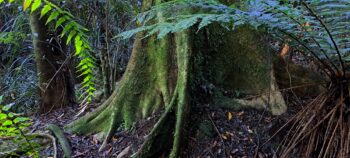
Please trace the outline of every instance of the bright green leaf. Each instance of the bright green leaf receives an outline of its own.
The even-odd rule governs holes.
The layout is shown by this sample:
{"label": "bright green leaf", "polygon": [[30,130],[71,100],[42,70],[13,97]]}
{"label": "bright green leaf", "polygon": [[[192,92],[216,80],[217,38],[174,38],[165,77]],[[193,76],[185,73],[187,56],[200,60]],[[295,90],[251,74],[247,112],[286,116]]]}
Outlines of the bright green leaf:
{"label": "bright green leaf", "polygon": [[81,37],[80,36],[76,36],[75,39],[75,43],[76,55],[79,55],[82,50],[82,46],[81,48],[82,44]]}
{"label": "bright green leaf", "polygon": [[63,17],[59,18],[60,19],[56,22],[55,29],[56,29],[64,22],[67,20],[66,17]]}
{"label": "bright green leaf", "polygon": [[23,10],[25,10],[31,5],[32,1],[33,0],[24,0],[23,3]]}
{"label": "bright green leaf", "polygon": [[75,18],[74,17],[70,12],[64,11],[62,12],[64,13],[71,17],[71,18]]}
{"label": "bright green leaf", "polygon": [[12,125],[14,123],[10,120],[7,120],[1,125],[4,126]]}
{"label": "bright green leaf", "polygon": [[41,0],[34,0],[34,4],[33,2],[31,9],[31,12],[33,12],[39,8],[41,4]]}
{"label": "bright green leaf", "polygon": [[40,18],[47,14],[52,8],[51,6],[47,5],[45,5],[43,9],[42,8]]}
{"label": "bright green leaf", "polygon": [[10,132],[8,133],[15,131],[17,129],[14,127],[10,127],[12,128],[7,128],[7,132]]}
{"label": "bright green leaf", "polygon": [[58,17],[60,13],[56,11],[52,13],[51,14],[48,18],[45,24],[48,24],[50,22],[54,19]]}
{"label": "bright green leaf", "polygon": [[14,113],[10,112],[8,115],[8,117],[12,118],[13,117],[15,116]]}
{"label": "bright green leaf", "polygon": [[13,122],[15,123],[22,122],[29,120],[28,118],[22,117],[19,117],[15,118]]}
{"label": "bright green leaf", "polygon": [[65,25],[63,30],[60,36],[62,37],[74,26],[74,22],[69,22],[69,23]]}
{"label": "bright green leaf", "polygon": [[66,42],[66,44],[70,44],[69,43],[74,36],[74,34],[75,36],[77,32],[74,30],[70,32]]}
{"label": "bright green leaf", "polygon": [[3,120],[7,118],[7,115],[3,113],[0,113],[0,120]]}

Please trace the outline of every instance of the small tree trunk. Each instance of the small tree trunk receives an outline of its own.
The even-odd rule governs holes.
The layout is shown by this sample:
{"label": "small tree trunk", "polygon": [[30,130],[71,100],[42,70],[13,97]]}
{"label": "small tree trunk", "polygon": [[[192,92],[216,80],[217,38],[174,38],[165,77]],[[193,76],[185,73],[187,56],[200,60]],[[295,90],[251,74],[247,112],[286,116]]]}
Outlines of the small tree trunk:
{"label": "small tree trunk", "polygon": [[111,89],[112,89],[110,80],[109,80],[111,75],[109,69],[110,68],[108,63],[109,61],[107,55],[106,49],[101,49],[100,59],[101,61],[101,67],[103,83],[103,95],[106,100],[111,94]]}
{"label": "small tree trunk", "polygon": [[35,55],[36,59],[37,71],[39,79],[40,97],[40,107],[39,111],[42,113],[46,113],[55,108],[66,106],[70,103],[74,102],[74,87],[72,73],[70,68],[71,56],[67,52],[67,48],[63,41],[57,37],[59,36],[53,33],[51,34],[48,30],[48,26],[44,25],[46,21],[44,17],[40,19],[38,14],[36,13],[31,15],[30,20]]}

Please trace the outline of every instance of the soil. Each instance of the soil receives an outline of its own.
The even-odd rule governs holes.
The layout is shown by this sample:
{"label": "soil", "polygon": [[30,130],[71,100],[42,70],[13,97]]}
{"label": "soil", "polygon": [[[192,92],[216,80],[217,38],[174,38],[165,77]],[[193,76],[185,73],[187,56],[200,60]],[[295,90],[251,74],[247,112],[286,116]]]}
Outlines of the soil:
{"label": "soil", "polygon": [[[278,116],[273,116],[268,111],[262,110],[248,109],[236,111],[229,109],[219,108],[209,105],[197,105],[192,108],[190,122],[188,125],[189,129],[188,134],[184,140],[187,145],[181,157],[197,158],[208,157],[227,157],[234,158],[238,157],[243,158],[247,157],[261,158],[276,157],[277,148],[284,132],[279,132],[276,136],[271,139],[271,136],[296,112],[299,107],[289,105],[288,113]],[[102,143],[96,137],[96,135],[86,136],[82,136],[65,133],[70,143],[72,150],[72,158],[86,158],[109,157],[129,157],[138,150],[142,142],[162,113],[162,110],[156,112],[151,116],[143,120],[136,122],[132,129],[125,131],[119,128],[104,151],[98,152],[99,147]],[[77,105],[73,105],[61,109],[55,110],[48,114],[33,117],[33,125],[31,126],[32,132],[40,132],[45,131],[48,124],[55,124],[62,128],[66,124],[77,118],[75,116],[81,108]],[[48,144],[47,146],[43,146],[40,152],[43,157],[52,157],[54,152],[52,144]],[[94,105],[89,105],[90,108],[86,109],[83,114],[90,112],[97,107],[98,103]],[[58,157],[63,157],[63,152],[58,143]]]}

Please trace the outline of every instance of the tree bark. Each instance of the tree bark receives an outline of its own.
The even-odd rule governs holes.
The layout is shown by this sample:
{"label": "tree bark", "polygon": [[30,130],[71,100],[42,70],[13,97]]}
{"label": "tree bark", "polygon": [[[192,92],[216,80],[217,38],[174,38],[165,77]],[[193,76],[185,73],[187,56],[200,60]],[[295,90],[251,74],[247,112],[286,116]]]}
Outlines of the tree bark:
{"label": "tree bark", "polygon": [[37,72],[39,80],[40,96],[40,106],[39,113],[46,113],[53,109],[65,106],[73,102],[74,102],[74,84],[71,69],[71,55],[67,53],[67,47],[64,41],[57,36],[55,32],[49,32],[48,27],[45,23],[46,22],[45,17],[40,18],[38,13],[30,14],[30,22],[32,34],[34,50],[37,68]]}

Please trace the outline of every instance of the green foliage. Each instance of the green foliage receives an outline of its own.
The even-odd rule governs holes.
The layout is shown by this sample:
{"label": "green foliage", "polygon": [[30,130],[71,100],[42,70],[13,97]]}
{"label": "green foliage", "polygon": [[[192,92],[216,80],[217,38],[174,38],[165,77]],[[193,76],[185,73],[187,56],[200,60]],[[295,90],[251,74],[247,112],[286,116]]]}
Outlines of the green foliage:
{"label": "green foliage", "polygon": [[37,81],[35,69],[34,59],[33,55],[23,56],[18,56],[16,60],[3,72],[2,71],[2,76],[0,82],[1,87],[0,89],[0,93],[4,94],[4,103],[9,104],[14,104],[11,111],[18,112],[29,112],[34,110],[33,107],[35,104],[37,96],[38,98],[37,89]]}
{"label": "green foliage", "polygon": [[18,13],[17,8],[12,7],[8,7],[5,12],[4,8],[1,12],[0,10],[1,20],[5,22],[0,29],[0,61],[1,61],[0,65],[3,66],[8,64],[12,64],[17,57],[20,56],[20,53],[26,51],[26,47],[23,47],[26,43],[28,27],[25,26],[28,22],[28,18],[22,13]]}
{"label": "green foliage", "polygon": [[[61,38],[66,37],[67,39],[67,44],[73,44],[75,48],[75,55],[81,60],[78,66],[78,70],[84,77],[83,88],[84,88],[88,98],[87,99],[89,102],[92,99],[95,88],[94,77],[92,73],[95,66],[95,59],[91,54],[93,50],[92,49],[88,40],[88,37],[86,33],[87,29],[74,20],[74,16],[73,15],[47,0],[23,0],[23,10],[30,10],[30,13],[33,13],[35,11],[40,10],[40,17],[48,16],[46,24],[53,24],[55,27],[55,29],[62,26],[63,30],[61,34]],[[13,0],[7,0],[8,4],[16,1]],[[0,4],[4,2],[4,0],[0,0]]]}
{"label": "green foliage", "polygon": [[[90,29],[89,33],[90,41],[95,52],[94,55],[98,61],[100,69],[94,72],[94,77],[100,81],[96,83],[96,87],[104,88],[104,96],[108,97],[115,88],[115,84],[119,79],[126,68],[129,57],[130,57],[133,41],[131,40],[112,39],[112,37],[124,31],[134,28],[134,24],[131,20],[137,13],[136,0],[124,1],[126,0],[81,0],[83,1],[72,2],[68,2],[64,5],[71,6],[69,11],[76,14],[74,14],[84,26]],[[74,35],[74,31],[69,35]]]}
{"label": "green foliage", "polygon": [[28,32],[30,32],[28,16],[14,5],[6,5],[0,11],[0,21],[4,22],[0,30],[0,94],[4,94],[3,104],[14,104],[11,111],[18,112],[28,112],[32,110],[38,97],[37,90],[37,75],[35,71],[34,56],[29,53],[32,45],[30,40],[28,40]]}
{"label": "green foliage", "polygon": [[[261,0],[252,0],[246,1],[244,10],[233,5],[229,6],[218,2],[214,0],[177,0],[160,4],[143,13],[138,16],[137,20],[143,25],[139,28],[122,33],[118,36],[124,38],[129,38],[140,32],[147,31],[147,36],[154,34],[158,34],[158,38],[162,38],[167,34],[182,31],[191,27],[196,26],[200,29],[212,23],[218,23],[228,29],[233,29],[238,26],[246,24],[252,25],[256,28],[260,27],[266,28],[271,35],[276,39],[288,44],[306,53],[305,56],[310,57],[318,62],[329,76],[336,76],[335,73],[341,74],[345,72],[345,66],[344,62],[348,60],[350,49],[350,2],[347,0],[309,0],[297,1]],[[159,17],[164,20],[158,22]]]}
{"label": "green foliage", "polygon": [[[24,155],[34,157],[38,157],[38,147],[39,147],[37,143],[30,141],[34,138],[33,137],[25,135],[25,132],[27,129],[31,124],[30,119],[26,117],[22,117],[20,114],[14,113],[10,111],[12,104],[11,104],[4,106],[0,105],[0,136],[0,140],[8,140],[9,142],[4,141],[0,141],[0,146],[6,147],[4,146],[7,145],[13,149],[7,149],[8,152],[4,153],[0,152],[0,157],[3,153],[4,154],[8,156],[21,156],[16,154],[18,153],[16,152],[24,152],[23,156]],[[2,100],[2,96],[0,96],[0,103],[1,105]],[[15,146],[11,146],[12,145],[17,145]],[[5,143],[10,143],[10,145],[9,144]]]}
{"label": "green foliage", "polygon": [[0,32],[0,43],[3,44],[13,44],[17,46],[19,46],[19,42],[18,44],[17,39],[24,39],[26,35],[21,32],[14,32],[10,31],[12,32]]}

